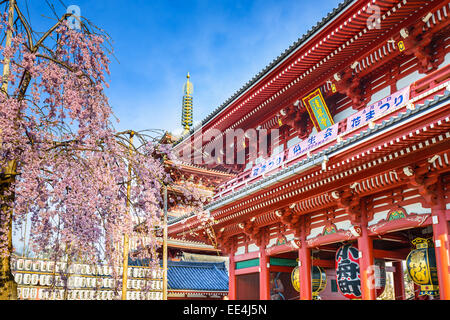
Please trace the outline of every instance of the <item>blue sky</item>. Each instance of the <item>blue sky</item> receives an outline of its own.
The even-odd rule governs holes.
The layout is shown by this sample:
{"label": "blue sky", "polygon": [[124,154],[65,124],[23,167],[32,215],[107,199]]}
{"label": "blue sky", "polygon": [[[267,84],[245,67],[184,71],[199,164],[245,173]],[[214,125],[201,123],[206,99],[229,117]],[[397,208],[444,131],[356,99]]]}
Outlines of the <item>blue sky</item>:
{"label": "blue sky", "polygon": [[[180,130],[182,88],[188,71],[194,84],[194,123],[203,119],[213,110],[220,105],[339,4],[339,0],[244,0],[211,0],[205,1],[149,0],[52,0],[58,13],[63,14],[65,10],[61,3],[80,6],[82,15],[107,32],[112,37],[116,59],[112,60],[111,67],[110,88],[107,92],[113,111],[120,121],[115,128],[122,130],[164,129],[174,132]],[[38,28],[53,22],[41,15],[52,16],[45,0],[17,0],[25,13],[27,1],[32,24]]]}

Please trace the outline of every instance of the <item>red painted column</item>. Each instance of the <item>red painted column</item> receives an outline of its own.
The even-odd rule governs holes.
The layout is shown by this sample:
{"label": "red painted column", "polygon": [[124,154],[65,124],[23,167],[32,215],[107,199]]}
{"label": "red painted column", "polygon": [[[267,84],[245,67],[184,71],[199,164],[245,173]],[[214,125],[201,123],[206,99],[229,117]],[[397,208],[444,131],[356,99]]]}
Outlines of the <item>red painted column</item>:
{"label": "red painted column", "polygon": [[362,234],[358,239],[358,247],[360,254],[359,262],[360,266],[361,284],[361,292],[363,300],[376,300],[375,277],[374,261],[373,248],[373,242],[372,238],[368,236],[368,232],[367,228],[368,224],[367,217],[366,202],[361,199],[361,230]]}
{"label": "red painted column", "polygon": [[392,263],[395,269],[393,276],[394,288],[395,300],[405,300],[405,292],[404,275],[402,266],[402,262],[398,261]]}
{"label": "red painted column", "polygon": [[259,268],[259,282],[260,296],[260,300],[270,300],[270,280],[268,264],[269,264],[269,256],[267,256],[265,249],[266,248],[265,244],[261,244],[259,254],[260,267]]}
{"label": "red painted column", "polygon": [[300,232],[301,244],[298,250],[299,260],[299,271],[300,293],[299,300],[312,300],[312,283],[311,266],[312,268],[311,251],[307,246],[306,241],[306,233],[305,218],[303,215],[300,219]]}
{"label": "red painted column", "polygon": [[301,246],[298,250],[299,260],[299,271],[300,293],[300,300],[312,300],[312,287],[311,264],[311,249],[307,248],[306,243],[302,239]]}
{"label": "red painted column", "polygon": [[229,300],[236,300],[236,283],[235,264],[235,260],[234,256],[235,252],[236,251],[232,250],[229,256],[229,292],[228,294]]}
{"label": "red painted column", "polygon": [[440,295],[440,300],[450,300],[450,260],[449,227],[449,223],[446,218],[446,206],[444,198],[444,189],[443,191],[442,176],[437,183],[436,190],[437,196],[436,203],[432,206],[433,230],[433,238],[435,246],[435,251]]}

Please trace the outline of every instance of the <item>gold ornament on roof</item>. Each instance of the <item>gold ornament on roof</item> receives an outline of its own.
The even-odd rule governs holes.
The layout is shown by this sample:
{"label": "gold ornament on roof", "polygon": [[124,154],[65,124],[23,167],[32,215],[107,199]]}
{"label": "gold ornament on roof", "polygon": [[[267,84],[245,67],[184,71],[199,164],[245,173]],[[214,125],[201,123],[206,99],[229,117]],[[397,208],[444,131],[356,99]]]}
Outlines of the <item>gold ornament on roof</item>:
{"label": "gold ornament on roof", "polygon": [[193,123],[193,96],[192,98],[193,90],[193,85],[191,81],[190,82],[190,77],[189,72],[186,77],[187,77],[187,81],[184,85],[183,90],[184,93],[182,101],[182,119],[181,123],[185,132],[188,131],[192,127]]}

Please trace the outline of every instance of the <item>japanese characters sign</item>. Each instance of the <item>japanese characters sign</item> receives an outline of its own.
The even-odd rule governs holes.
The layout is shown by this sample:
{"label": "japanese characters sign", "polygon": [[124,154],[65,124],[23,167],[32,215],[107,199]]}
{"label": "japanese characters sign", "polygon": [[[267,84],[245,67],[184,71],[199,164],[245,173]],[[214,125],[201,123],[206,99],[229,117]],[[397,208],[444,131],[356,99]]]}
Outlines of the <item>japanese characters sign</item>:
{"label": "japanese characters sign", "polygon": [[282,152],[278,154],[267,159],[261,163],[253,167],[249,178],[253,178],[259,176],[272,170],[278,167],[283,164],[284,158],[284,152]]}
{"label": "japanese characters sign", "polygon": [[371,105],[347,118],[347,130],[351,130],[364,125],[373,119],[375,119],[383,115],[394,111],[399,108],[404,106],[408,102],[410,89],[408,86],[381,100]]}
{"label": "japanese characters sign", "polygon": [[343,245],[337,251],[335,260],[336,266],[336,275],[337,285],[340,292],[346,297],[350,299],[357,299],[361,298],[361,284],[360,277],[359,254],[358,250],[350,245]]}
{"label": "japanese characters sign", "polygon": [[321,92],[320,89],[316,89],[316,90],[304,98],[302,99],[312,121],[318,132],[329,127],[333,125],[334,123]]}
{"label": "japanese characters sign", "polygon": [[321,145],[337,137],[338,131],[338,124],[335,124],[319,132],[315,135],[312,135],[300,142],[290,148],[287,157],[287,162],[311,150],[316,148]]}

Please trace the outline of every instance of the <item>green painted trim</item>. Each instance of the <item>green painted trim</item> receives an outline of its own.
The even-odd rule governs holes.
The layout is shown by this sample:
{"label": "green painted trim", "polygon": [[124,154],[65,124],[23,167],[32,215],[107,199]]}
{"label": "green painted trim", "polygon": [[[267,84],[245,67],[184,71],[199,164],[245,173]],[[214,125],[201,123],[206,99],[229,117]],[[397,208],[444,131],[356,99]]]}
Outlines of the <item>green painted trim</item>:
{"label": "green painted trim", "polygon": [[271,256],[270,261],[270,265],[275,266],[282,266],[295,267],[299,264],[298,263],[296,260],[283,258],[272,258]]}
{"label": "green painted trim", "polygon": [[246,260],[244,261],[240,261],[235,263],[235,268],[236,270],[241,269],[252,267],[259,266],[259,258],[255,258],[255,259]]}

